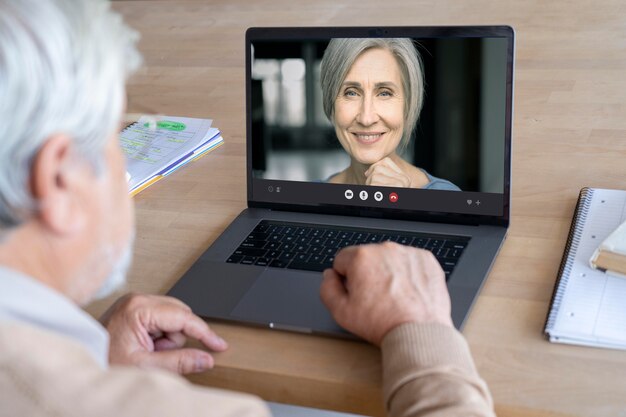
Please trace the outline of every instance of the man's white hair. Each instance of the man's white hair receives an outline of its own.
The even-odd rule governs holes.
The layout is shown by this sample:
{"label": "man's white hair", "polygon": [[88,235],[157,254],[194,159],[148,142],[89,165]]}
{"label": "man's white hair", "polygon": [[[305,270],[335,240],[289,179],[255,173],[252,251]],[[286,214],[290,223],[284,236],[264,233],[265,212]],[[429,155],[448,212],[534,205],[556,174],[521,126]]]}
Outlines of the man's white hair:
{"label": "man's white hair", "polygon": [[125,25],[120,16],[112,11],[109,2],[104,0],[0,0],[0,234],[26,220],[37,208],[29,186],[29,180],[32,162],[39,149],[52,134],[63,133],[71,137],[79,154],[92,163],[97,172],[102,172],[103,150],[106,141],[118,126],[125,101],[125,82],[129,75],[139,67],[141,59],[135,45],[139,35]]}

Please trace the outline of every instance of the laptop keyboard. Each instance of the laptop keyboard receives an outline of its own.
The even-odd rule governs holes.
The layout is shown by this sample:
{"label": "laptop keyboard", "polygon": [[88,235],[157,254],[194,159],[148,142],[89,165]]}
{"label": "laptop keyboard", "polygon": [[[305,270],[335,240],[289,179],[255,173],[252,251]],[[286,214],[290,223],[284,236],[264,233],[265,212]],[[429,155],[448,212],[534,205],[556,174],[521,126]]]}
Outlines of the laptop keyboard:
{"label": "laptop keyboard", "polygon": [[388,241],[429,250],[433,253],[443,268],[447,279],[452,272],[468,243],[471,238],[459,236],[401,232],[389,230],[331,226],[327,225],[313,225],[305,223],[281,222],[262,220],[231,255],[226,262],[281,268],[315,271],[321,271],[331,267],[336,253],[342,248],[348,246]]}

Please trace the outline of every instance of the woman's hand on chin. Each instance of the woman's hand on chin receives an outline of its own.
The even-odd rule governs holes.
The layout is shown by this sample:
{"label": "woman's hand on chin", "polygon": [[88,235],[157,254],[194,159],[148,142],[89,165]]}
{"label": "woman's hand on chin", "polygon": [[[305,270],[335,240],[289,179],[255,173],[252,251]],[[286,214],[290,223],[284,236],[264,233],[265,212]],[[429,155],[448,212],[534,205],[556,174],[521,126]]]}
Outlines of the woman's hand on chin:
{"label": "woman's hand on chin", "polygon": [[371,165],[364,174],[366,178],[365,185],[382,186],[388,186],[408,188],[412,188],[412,182],[410,176],[404,173],[397,164],[393,162],[391,158],[387,157]]}

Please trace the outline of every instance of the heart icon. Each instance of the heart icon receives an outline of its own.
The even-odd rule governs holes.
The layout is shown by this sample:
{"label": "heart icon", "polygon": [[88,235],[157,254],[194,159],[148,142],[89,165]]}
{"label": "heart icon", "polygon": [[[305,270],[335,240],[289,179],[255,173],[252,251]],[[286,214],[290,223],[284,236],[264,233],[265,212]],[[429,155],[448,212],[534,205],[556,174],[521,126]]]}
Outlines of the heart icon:
{"label": "heart icon", "polygon": [[472,204],[472,200],[467,200],[467,204],[470,205]]}

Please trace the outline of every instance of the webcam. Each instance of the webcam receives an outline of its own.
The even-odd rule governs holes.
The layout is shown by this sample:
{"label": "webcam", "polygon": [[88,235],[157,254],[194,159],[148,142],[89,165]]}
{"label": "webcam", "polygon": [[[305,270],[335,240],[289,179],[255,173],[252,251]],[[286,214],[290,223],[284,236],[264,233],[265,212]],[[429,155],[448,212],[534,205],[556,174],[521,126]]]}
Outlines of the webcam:
{"label": "webcam", "polygon": [[386,29],[376,28],[374,29],[370,29],[368,32],[369,36],[372,37],[379,37],[388,35],[389,31]]}

